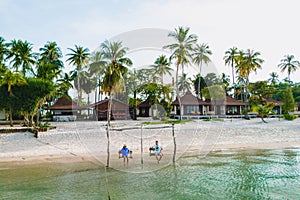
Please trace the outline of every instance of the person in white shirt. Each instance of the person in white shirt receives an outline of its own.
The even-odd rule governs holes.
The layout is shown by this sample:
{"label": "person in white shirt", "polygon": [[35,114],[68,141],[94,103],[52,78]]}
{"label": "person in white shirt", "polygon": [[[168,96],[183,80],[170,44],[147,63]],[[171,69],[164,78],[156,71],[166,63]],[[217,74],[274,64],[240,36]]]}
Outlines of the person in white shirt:
{"label": "person in white shirt", "polygon": [[158,162],[159,165],[159,162],[161,159],[163,155],[162,152],[162,147],[158,145],[158,141],[155,141],[155,145],[153,146],[154,152],[155,155]]}

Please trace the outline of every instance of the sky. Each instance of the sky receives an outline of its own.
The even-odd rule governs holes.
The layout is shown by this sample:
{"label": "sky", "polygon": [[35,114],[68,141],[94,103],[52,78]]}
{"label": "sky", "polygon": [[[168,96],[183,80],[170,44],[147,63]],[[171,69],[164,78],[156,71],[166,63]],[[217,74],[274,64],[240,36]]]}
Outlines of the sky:
{"label": "sky", "polygon": [[[110,1],[100,0],[54,0],[50,1],[30,0],[0,0],[0,35],[7,41],[14,39],[26,40],[32,43],[36,52],[49,41],[56,41],[65,56],[69,52],[68,48],[74,48],[75,44],[85,47],[93,51],[106,39],[110,39],[128,33],[131,44],[135,42],[139,30],[149,30],[150,36],[141,31],[144,41],[151,41],[156,38],[155,34],[158,32],[162,33],[172,31],[180,26],[190,27],[190,33],[198,35],[198,43],[207,43],[214,54],[211,57],[213,65],[219,73],[223,72],[229,75],[231,74],[231,68],[224,65],[223,59],[225,51],[234,46],[241,50],[252,49],[260,52],[264,62],[261,69],[250,75],[250,81],[267,80],[271,72],[278,72],[280,81],[287,77],[287,73],[281,73],[278,65],[285,55],[290,54],[294,55],[296,59],[300,61],[300,30],[298,20],[300,16],[299,8],[300,2],[296,0],[253,0],[249,1],[241,0],[145,0],[114,0]],[[157,56],[163,53],[163,50],[148,51],[140,44],[138,52],[132,53],[131,57],[136,66],[146,65],[154,61]],[[291,75],[291,81],[300,82],[300,69]],[[66,70],[74,68],[65,63]],[[163,41],[168,42],[170,38],[164,38]],[[64,56],[64,61],[68,58]]]}

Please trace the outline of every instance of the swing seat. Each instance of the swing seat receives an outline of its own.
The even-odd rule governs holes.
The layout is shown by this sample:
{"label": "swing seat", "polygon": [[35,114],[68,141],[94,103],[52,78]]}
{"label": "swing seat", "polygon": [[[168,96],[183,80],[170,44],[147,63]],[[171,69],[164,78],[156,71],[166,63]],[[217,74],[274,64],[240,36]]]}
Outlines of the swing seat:
{"label": "swing seat", "polygon": [[[122,151],[120,150],[118,151],[119,159],[122,158]],[[129,152],[129,156],[127,157],[132,158],[133,158],[132,154],[133,152],[131,149]]]}
{"label": "swing seat", "polygon": [[151,147],[149,149],[149,156],[155,156],[154,149],[155,148]]}

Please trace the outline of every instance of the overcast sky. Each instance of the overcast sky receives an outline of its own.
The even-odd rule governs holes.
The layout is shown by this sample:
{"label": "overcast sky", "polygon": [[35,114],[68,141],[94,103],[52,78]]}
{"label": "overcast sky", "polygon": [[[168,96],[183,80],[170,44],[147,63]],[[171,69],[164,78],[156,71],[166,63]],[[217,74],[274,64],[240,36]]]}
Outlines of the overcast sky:
{"label": "overcast sky", "polygon": [[[300,14],[299,10],[300,4],[298,0],[254,0],[250,1],[240,0],[169,0],[127,0],[102,1],[92,0],[54,0],[50,1],[32,0],[0,0],[0,35],[8,41],[15,39],[26,40],[33,44],[35,52],[48,41],[56,41],[65,56],[68,52],[67,48],[73,48],[75,44],[86,47],[93,51],[105,40],[126,32],[146,28],[173,30],[179,26],[190,27],[191,33],[198,35],[200,43],[208,43],[213,53],[212,60],[218,71],[230,74],[230,68],[224,66],[223,56],[226,50],[234,46],[245,50],[249,48],[261,52],[261,56],[265,61],[261,70],[251,76],[251,81],[268,79],[271,72],[276,71],[280,76],[280,80],[286,77],[288,73],[281,73],[277,66],[285,54],[292,54],[300,61],[300,30],[299,25]],[[291,75],[292,81],[300,82],[300,69]]]}

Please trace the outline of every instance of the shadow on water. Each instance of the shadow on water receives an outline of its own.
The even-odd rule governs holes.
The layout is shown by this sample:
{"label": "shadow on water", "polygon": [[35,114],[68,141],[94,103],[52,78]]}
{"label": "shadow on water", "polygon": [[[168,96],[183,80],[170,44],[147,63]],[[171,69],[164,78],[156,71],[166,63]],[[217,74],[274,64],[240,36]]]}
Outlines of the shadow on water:
{"label": "shadow on water", "polygon": [[105,178],[107,174],[108,181],[108,189],[111,199],[183,199],[284,199],[297,199],[299,191],[300,177],[299,149],[284,149],[282,150],[257,150],[241,151],[213,152],[203,158],[186,156],[179,159],[176,163],[154,171],[142,173],[130,173],[112,169],[108,169],[105,174],[105,168],[89,164],[67,164],[40,165],[20,168],[0,169],[0,199],[43,199],[47,197],[46,199],[107,199],[107,192]]}

